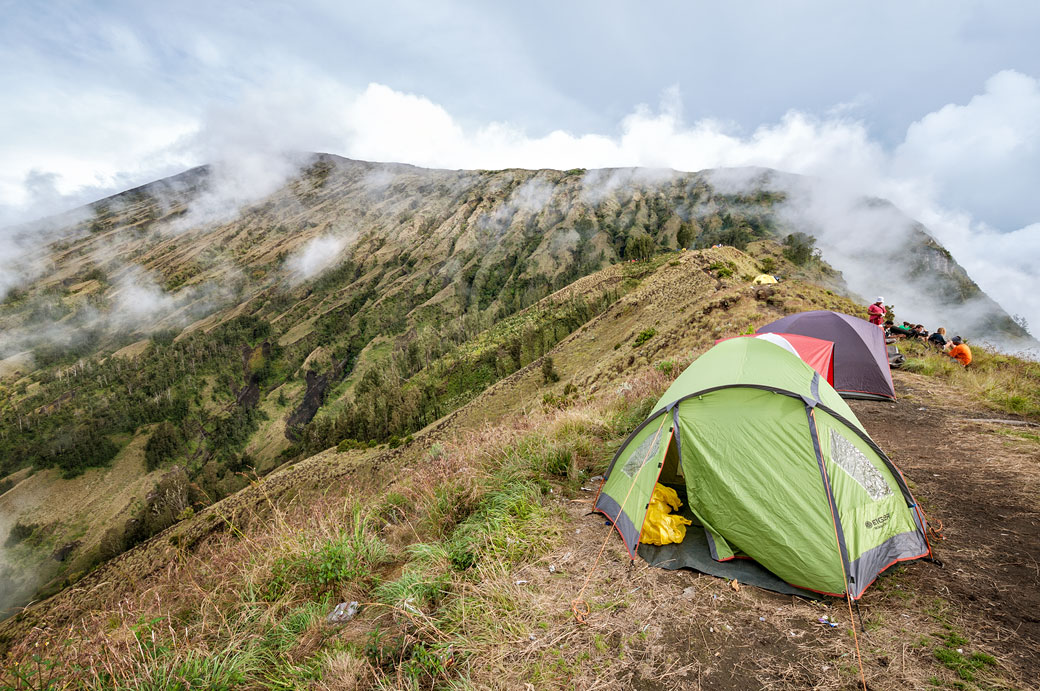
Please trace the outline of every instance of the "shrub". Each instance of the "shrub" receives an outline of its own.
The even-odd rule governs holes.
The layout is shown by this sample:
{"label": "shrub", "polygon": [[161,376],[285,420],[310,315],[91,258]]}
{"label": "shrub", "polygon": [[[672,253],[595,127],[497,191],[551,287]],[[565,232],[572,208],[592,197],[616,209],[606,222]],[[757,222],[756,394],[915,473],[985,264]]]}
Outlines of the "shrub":
{"label": "shrub", "polygon": [[715,271],[719,278],[726,278],[732,276],[734,272],[734,265],[731,261],[726,263],[720,262],[715,262],[708,266],[710,271]]}
{"label": "shrub", "polygon": [[637,336],[634,341],[634,346],[638,346],[646,342],[656,335],[656,329],[651,327],[640,332]]}
{"label": "shrub", "polygon": [[762,274],[769,274],[771,275],[776,268],[776,263],[774,257],[766,257],[761,260],[760,264],[759,269]]}
{"label": "shrub", "polygon": [[541,369],[544,383],[549,384],[559,381],[559,376],[555,369],[553,359],[547,355],[543,357]]}
{"label": "shrub", "polygon": [[361,448],[367,448],[367,444],[364,442],[360,442],[355,439],[343,439],[337,446],[337,452],[342,453]]}

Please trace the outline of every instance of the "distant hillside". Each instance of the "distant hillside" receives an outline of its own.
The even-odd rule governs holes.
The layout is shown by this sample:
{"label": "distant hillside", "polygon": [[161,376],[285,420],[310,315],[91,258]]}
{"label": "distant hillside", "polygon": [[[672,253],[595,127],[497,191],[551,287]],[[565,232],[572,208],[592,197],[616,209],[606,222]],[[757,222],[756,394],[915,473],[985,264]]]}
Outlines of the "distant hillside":
{"label": "distant hillside", "polygon": [[[244,182],[217,168],[202,167],[97,202],[86,208],[21,229],[47,239],[26,262],[35,277],[7,294],[0,307],[0,533],[12,535],[1,563],[17,603],[42,582],[51,590],[266,473],[330,447],[396,446],[541,358],[577,330],[624,301],[651,267],[680,257],[678,248],[728,247],[697,254],[689,283],[668,290],[738,291],[763,270],[829,290],[835,299],[849,291],[841,276],[814,252],[813,232],[829,242],[834,235],[797,218],[798,179],[777,173],[747,175],[735,186],[732,174],[640,170],[442,171],[317,155],[300,158],[298,173],[272,193],[253,200]],[[983,294],[942,248],[920,229],[903,244],[877,246],[868,263],[952,307],[985,305],[982,334],[1025,339],[1025,333]],[[727,323],[716,335],[748,327]],[[607,366],[590,358],[589,369]]]}

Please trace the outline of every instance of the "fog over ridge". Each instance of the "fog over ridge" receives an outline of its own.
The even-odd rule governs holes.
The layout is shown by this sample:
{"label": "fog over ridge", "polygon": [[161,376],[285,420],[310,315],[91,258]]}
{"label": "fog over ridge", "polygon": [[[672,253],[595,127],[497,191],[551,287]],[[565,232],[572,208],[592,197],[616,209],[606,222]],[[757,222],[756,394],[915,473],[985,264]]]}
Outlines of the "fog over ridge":
{"label": "fog over ridge", "polygon": [[[1040,200],[1016,191],[1040,185],[1040,131],[1029,123],[1040,122],[1040,85],[1034,77],[1009,70],[995,74],[967,104],[945,104],[909,126],[904,142],[891,150],[871,138],[869,124],[846,116],[840,109],[822,118],[792,110],[779,120],[744,133],[716,120],[684,121],[677,87],[665,92],[657,109],[639,105],[620,121],[616,135],[558,131],[535,137],[506,122],[466,128],[441,106],[421,96],[373,83],[359,93],[328,79],[275,79],[268,89],[254,89],[241,102],[207,114],[191,137],[178,139],[153,160],[215,163],[208,194],[179,221],[184,225],[225,221],[244,204],[270,193],[301,170],[299,159],[286,151],[325,150],[358,159],[407,163],[427,167],[479,169],[526,168],[586,168],[602,178],[586,184],[590,203],[603,190],[625,182],[618,175],[652,176],[728,167],[759,166],[806,175],[824,181],[813,196],[812,213],[851,213],[850,199],[873,197],[888,199],[908,216],[924,224],[989,296],[1036,328],[1040,321],[1038,265],[1040,253]],[[0,222],[10,222],[61,210],[61,204],[80,200],[84,187],[63,195],[56,192],[61,171],[38,171],[22,185],[35,190],[34,203],[16,203],[0,197]],[[25,243],[7,230],[0,233],[0,292],[34,271]],[[845,225],[860,230],[846,239],[853,244],[866,238],[885,243],[899,227],[861,223],[853,213]],[[987,190],[1009,211],[990,222],[973,214],[970,207]],[[856,274],[832,233],[820,239],[826,258],[852,277]],[[542,200],[550,190],[533,187],[517,193],[517,208]],[[639,167],[639,173],[595,173],[598,168]],[[306,113],[291,106],[307,95],[316,95]],[[995,227],[995,223],[1029,221],[1020,227]],[[880,285],[864,293],[894,292]]]}

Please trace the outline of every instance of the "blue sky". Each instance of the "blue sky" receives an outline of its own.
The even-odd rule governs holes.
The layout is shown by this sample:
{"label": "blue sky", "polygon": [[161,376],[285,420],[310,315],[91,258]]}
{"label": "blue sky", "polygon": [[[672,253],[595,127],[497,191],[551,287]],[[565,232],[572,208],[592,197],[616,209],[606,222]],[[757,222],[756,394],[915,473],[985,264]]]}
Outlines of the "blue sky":
{"label": "blue sky", "polygon": [[[0,226],[44,215],[201,163],[247,158],[260,151],[319,150],[355,157],[443,167],[582,167],[641,165],[694,169],[730,165],[765,165],[818,176],[892,200],[929,226],[979,282],[1014,312],[1040,314],[1028,306],[1040,288],[1031,278],[1040,257],[1040,63],[1040,4],[1033,2],[653,2],[379,2],[0,2],[0,89]],[[1009,285],[1007,266],[1020,273],[1019,285]]]}

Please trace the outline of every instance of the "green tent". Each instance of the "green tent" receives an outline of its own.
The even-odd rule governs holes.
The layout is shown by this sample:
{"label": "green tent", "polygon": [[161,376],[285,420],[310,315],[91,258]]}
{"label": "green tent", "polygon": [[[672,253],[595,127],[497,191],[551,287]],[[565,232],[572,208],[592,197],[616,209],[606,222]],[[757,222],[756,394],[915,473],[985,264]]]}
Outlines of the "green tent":
{"label": "green tent", "polygon": [[713,560],[721,561],[748,556],[787,583],[806,590],[858,599],[878,574],[896,562],[931,556],[923,516],[899,471],[870,438],[845,401],[814,370],[795,355],[766,340],[746,338],[723,341],[700,357],[672,383],[649,417],[629,437],[615,455],[595,505],[615,525],[634,559],[651,493],[656,481],[680,489],[695,520],[705,531]]}

